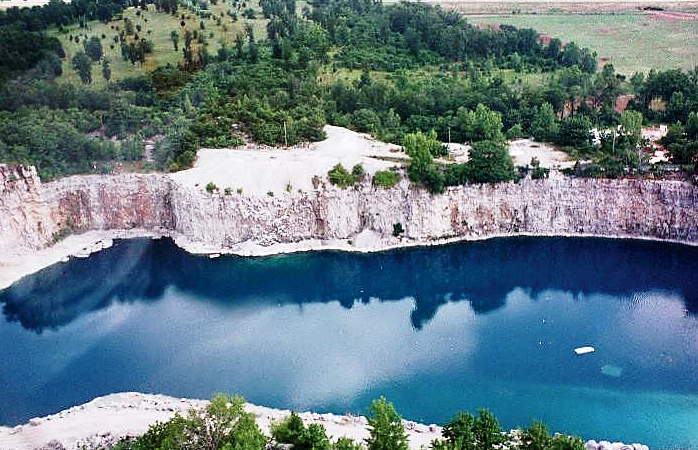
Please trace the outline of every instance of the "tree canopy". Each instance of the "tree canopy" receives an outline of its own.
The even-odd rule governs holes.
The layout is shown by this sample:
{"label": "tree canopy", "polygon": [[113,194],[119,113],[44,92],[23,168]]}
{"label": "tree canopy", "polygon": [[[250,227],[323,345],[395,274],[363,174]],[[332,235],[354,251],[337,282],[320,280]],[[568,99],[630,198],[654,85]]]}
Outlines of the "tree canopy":
{"label": "tree canopy", "polygon": [[[158,51],[145,37],[135,38],[141,24],[124,17],[112,45],[119,48],[121,57],[132,62],[140,75],[124,78],[118,74],[112,61],[105,60],[105,37],[87,34],[90,21],[106,21],[124,12],[125,4],[91,0],[78,0],[70,3],[54,2],[35,8],[10,8],[0,13],[0,110],[6,111],[77,108],[80,117],[92,115],[92,130],[79,130],[67,119],[62,125],[94,138],[107,150],[111,139],[152,139],[156,148],[152,159],[138,161],[135,166],[147,169],[177,170],[189,167],[199,146],[216,147],[236,146],[251,140],[266,145],[289,145],[324,139],[323,126],[328,123],[366,132],[395,143],[403,143],[407,135],[435,135],[435,141],[466,143],[503,141],[505,129],[510,137],[528,136],[560,145],[574,157],[642,168],[642,157],[619,159],[606,145],[592,146],[590,128],[610,129],[621,123],[621,114],[615,111],[615,96],[630,90],[638,93],[628,108],[641,114],[643,122],[662,120],[686,125],[686,135],[672,142],[676,162],[692,163],[696,138],[691,114],[698,113],[698,73],[672,69],[633,76],[630,84],[608,63],[597,73],[594,51],[555,39],[541,41],[534,30],[511,27],[477,28],[456,12],[421,3],[382,3],[369,0],[314,0],[298,14],[295,1],[264,0],[259,3],[263,18],[247,12],[238,32],[212,54],[202,24],[209,11],[192,5],[185,7],[187,14],[197,14],[197,29],[169,30],[168,51],[176,50],[181,56],[178,63],[158,65]],[[63,176],[68,165],[91,173],[113,165],[118,152],[104,151],[97,160],[85,152],[84,161],[65,163],[66,156],[35,149],[29,142],[0,137],[0,157],[3,161],[42,165],[42,176]],[[481,179],[479,174],[469,180],[466,167],[448,167],[418,158],[409,176],[437,193],[449,185]],[[83,50],[70,56],[69,65],[80,80],[77,84],[64,76],[61,61],[67,55],[56,36],[66,40],[65,27],[78,25]],[[153,2],[155,14],[171,14],[180,8],[175,2],[160,0]],[[93,80],[93,66],[100,60],[102,78]],[[443,148],[435,145],[430,151],[433,159],[443,156]],[[541,82],[523,82],[519,75],[530,75]],[[601,170],[595,173],[610,175],[619,171]],[[104,79],[105,88],[91,87]],[[149,0],[137,6],[148,9]]]}
{"label": "tree canopy", "polygon": [[372,402],[369,408],[369,416],[367,417],[370,435],[366,440],[367,450],[409,450],[407,435],[404,429],[401,418],[394,408],[392,403],[382,397]]}

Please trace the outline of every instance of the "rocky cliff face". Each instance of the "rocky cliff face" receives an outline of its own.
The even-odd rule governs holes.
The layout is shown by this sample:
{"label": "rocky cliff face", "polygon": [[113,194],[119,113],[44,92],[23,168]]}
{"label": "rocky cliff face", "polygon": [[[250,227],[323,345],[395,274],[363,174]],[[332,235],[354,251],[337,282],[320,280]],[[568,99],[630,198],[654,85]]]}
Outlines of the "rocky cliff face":
{"label": "rocky cliff face", "polygon": [[168,178],[162,175],[75,176],[48,183],[41,184],[34,168],[0,165],[0,253],[14,253],[46,247],[67,234],[93,230],[127,229],[139,228],[166,232],[175,228],[171,199],[173,190]]}
{"label": "rocky cliff face", "polygon": [[0,251],[19,248],[34,249],[49,245],[63,233],[102,230],[139,228],[174,236],[212,252],[236,251],[243,242],[265,246],[314,240],[350,241],[367,229],[382,237],[381,245],[399,244],[392,236],[394,223],[405,229],[403,242],[427,242],[457,238],[470,239],[521,234],[548,235],[587,235],[665,239],[689,243],[698,243],[698,188],[688,183],[670,181],[573,179],[554,174],[550,179],[493,185],[467,186],[449,189],[445,194],[433,196],[422,190],[410,188],[406,181],[389,190],[373,188],[369,183],[343,190],[324,184],[312,191],[272,197],[254,197],[236,194],[210,193],[181,186],[164,174],[130,174],[115,176],[76,176],[42,184],[32,168],[0,166]]}
{"label": "rocky cliff face", "polygon": [[39,248],[45,246],[49,241],[51,234],[56,227],[55,223],[47,222],[50,218],[51,206],[48,200],[42,194],[42,186],[34,167],[8,166],[0,164],[0,252],[15,246],[23,246],[31,248]]}

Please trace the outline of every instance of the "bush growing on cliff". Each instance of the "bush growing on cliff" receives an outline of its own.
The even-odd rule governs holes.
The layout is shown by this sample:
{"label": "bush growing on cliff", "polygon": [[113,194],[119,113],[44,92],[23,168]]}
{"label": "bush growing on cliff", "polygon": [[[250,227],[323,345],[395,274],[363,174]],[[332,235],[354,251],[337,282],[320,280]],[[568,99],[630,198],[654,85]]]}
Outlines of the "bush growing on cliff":
{"label": "bush growing on cliff", "polygon": [[340,162],[328,172],[329,181],[334,185],[338,186],[343,189],[353,185],[363,177],[364,173],[363,165],[359,164],[354,165],[350,174]]}
{"label": "bush growing on cliff", "polygon": [[374,174],[373,181],[373,185],[379,187],[386,188],[390,188],[396,185],[400,180],[400,174],[394,171],[390,170],[384,170],[382,171],[378,171]]}
{"label": "bush growing on cliff", "polygon": [[345,188],[353,184],[354,182],[353,176],[345,169],[341,163],[337,163],[328,173],[329,180],[332,184],[340,187],[341,188]]}
{"label": "bush growing on cliff", "polygon": [[540,167],[540,162],[537,157],[533,157],[530,162],[531,168],[531,179],[537,179],[548,178],[549,173],[549,169],[547,168]]}

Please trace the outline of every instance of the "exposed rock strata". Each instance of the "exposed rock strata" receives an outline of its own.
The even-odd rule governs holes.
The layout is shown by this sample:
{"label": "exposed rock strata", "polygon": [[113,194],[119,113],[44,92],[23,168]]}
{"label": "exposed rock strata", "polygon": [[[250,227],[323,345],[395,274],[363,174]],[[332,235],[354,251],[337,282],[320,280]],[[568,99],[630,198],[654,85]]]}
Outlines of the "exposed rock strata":
{"label": "exposed rock strata", "polygon": [[[323,184],[313,191],[288,193],[277,197],[214,193],[183,187],[164,174],[129,174],[114,176],[74,176],[42,184],[32,168],[0,166],[0,253],[6,255],[50,245],[64,234],[96,230],[142,229],[177,238],[191,248],[211,252],[237,252],[245,242],[262,246],[310,241],[351,241],[367,229],[381,238],[379,248],[397,244],[424,243],[449,239],[471,239],[522,234],[543,235],[587,235],[662,239],[688,243],[698,243],[698,188],[688,183],[674,181],[579,179],[555,175],[546,180],[524,180],[519,183],[452,187],[444,195],[431,195],[424,190],[411,188],[404,182],[392,189],[377,189],[367,183],[344,190]],[[401,241],[393,237],[393,225],[399,222],[405,231]]]}

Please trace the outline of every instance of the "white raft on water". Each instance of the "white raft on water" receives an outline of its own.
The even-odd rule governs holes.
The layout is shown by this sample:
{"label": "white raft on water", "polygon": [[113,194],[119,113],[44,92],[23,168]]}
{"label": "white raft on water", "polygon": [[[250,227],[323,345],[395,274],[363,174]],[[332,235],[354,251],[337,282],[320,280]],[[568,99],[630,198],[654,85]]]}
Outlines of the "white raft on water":
{"label": "white raft on water", "polygon": [[594,347],[590,346],[585,346],[581,347],[575,348],[574,352],[578,355],[589,354],[587,353],[592,353],[595,351]]}

